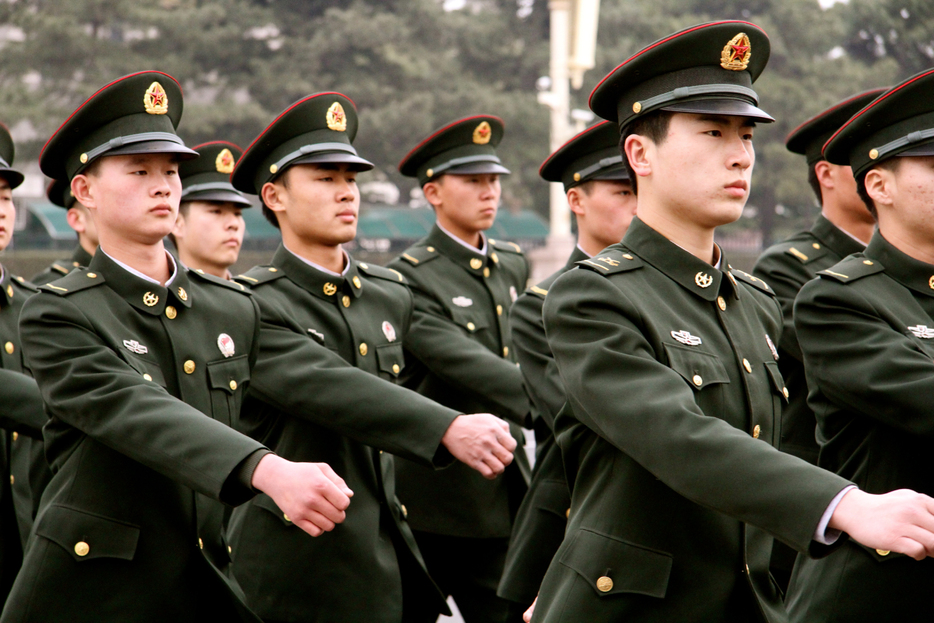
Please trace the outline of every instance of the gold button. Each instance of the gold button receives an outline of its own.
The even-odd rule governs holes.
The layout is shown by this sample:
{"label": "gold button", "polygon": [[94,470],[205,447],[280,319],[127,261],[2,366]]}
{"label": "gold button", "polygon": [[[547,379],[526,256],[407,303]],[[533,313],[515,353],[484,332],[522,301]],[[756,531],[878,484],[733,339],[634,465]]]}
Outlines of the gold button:
{"label": "gold button", "polygon": [[351,299],[348,295],[344,295],[342,298],[342,303],[345,308],[349,307],[351,303]]}
{"label": "gold button", "polygon": [[718,307],[722,310],[720,311],[725,311],[726,309],[726,304],[725,300],[722,296],[718,296],[717,301]]}
{"label": "gold button", "polygon": [[143,375],[143,378],[147,381],[152,381],[152,376],[147,373]]}
{"label": "gold button", "polygon": [[873,262],[869,260],[865,260],[862,262],[866,265],[870,265],[869,266],[873,265]]}
{"label": "gold button", "polygon": [[[359,265],[362,269],[368,269],[368,264],[364,263],[365,262],[360,262]],[[430,247],[429,249],[431,249]]]}
{"label": "gold button", "polygon": [[366,355],[368,351],[368,347],[366,343],[361,343],[359,347],[359,351],[361,355],[362,356],[366,356]]}
{"label": "gold button", "polygon": [[503,309],[501,305],[497,305],[496,307],[497,315],[501,316],[503,312]]}
{"label": "gold button", "polygon": [[429,252],[435,252],[435,248],[433,246],[429,246],[425,249]]}
{"label": "gold button", "polygon": [[7,289],[7,293],[10,298],[11,298],[14,296],[14,292],[12,286],[10,285],[8,285]]}
{"label": "gold button", "polygon": [[782,393],[785,398],[788,399],[789,397],[789,392],[786,386],[782,388]]}
{"label": "gold button", "polygon": [[752,373],[752,367],[750,363],[745,357],[742,361],[744,369],[748,372],[746,373]]}
{"label": "gold button", "polygon": [[473,331],[476,329],[475,324],[472,322],[468,322],[466,326],[467,326],[468,330]]}
{"label": "gold button", "polygon": [[476,258],[470,260],[470,264],[471,268],[475,269],[479,269],[483,264],[481,260]]}
{"label": "gold button", "polygon": [[354,285],[358,289],[362,287],[362,285],[361,281],[358,276],[354,276],[352,280],[352,281]]}
{"label": "gold button", "polygon": [[93,272],[89,272],[88,274],[87,272],[87,277],[92,279],[97,277],[97,274]]}
{"label": "gold button", "polygon": [[84,164],[88,162],[88,157],[87,153],[82,153],[79,158],[80,162]]}
{"label": "gold button", "polygon": [[323,291],[327,296],[331,296],[336,293],[337,287],[332,283],[328,282],[323,285]]}
{"label": "gold button", "polygon": [[13,441],[17,441],[19,435],[18,432],[13,431],[12,436]]}
{"label": "gold button", "polygon": [[490,269],[487,267],[486,266],[483,270],[483,275],[486,279],[487,278],[490,276]]}
{"label": "gold button", "polygon": [[10,484],[13,485],[15,481],[15,479],[14,475],[11,474],[10,477]]}
{"label": "gold button", "polygon": [[434,173],[434,172],[432,168],[428,168],[426,172],[427,177],[429,178],[433,177]]}
{"label": "gold button", "polygon": [[695,374],[692,378],[693,383],[697,386],[701,386],[703,382],[703,380],[701,376],[697,374]]}
{"label": "gold button", "polygon": [[179,287],[177,291],[180,300],[184,301],[183,302],[188,300],[188,296],[187,293],[185,289],[181,287]]}
{"label": "gold button", "polygon": [[403,518],[407,518],[407,510],[404,504],[400,504],[400,508],[403,516]]}
{"label": "gold button", "polygon": [[229,385],[230,389],[234,391],[237,389],[238,385],[236,381],[235,380],[231,380],[229,383]]}
{"label": "gold button", "polygon": [[812,243],[812,247],[815,249],[820,249],[821,247],[821,245],[817,243]]}
{"label": "gold button", "polygon": [[291,520],[287,514],[283,513],[283,518],[286,522],[291,523]]}
{"label": "gold button", "polygon": [[756,425],[753,430],[753,436],[756,440],[757,439],[759,438],[761,433],[761,429],[760,425]]}
{"label": "gold button", "polygon": [[869,155],[870,159],[873,160],[877,159],[879,157],[879,153],[877,149],[876,150],[875,148],[870,150]]}
{"label": "gold button", "polygon": [[509,349],[508,347],[504,347],[503,350],[503,355],[504,357],[508,357],[509,353]]}
{"label": "gold button", "polygon": [[491,258],[494,263],[498,263],[498,257],[496,253],[495,252],[491,254]]}
{"label": "gold button", "polygon": [[633,112],[637,114],[641,113],[642,107],[642,106],[640,102],[635,102],[632,107]]}
{"label": "gold button", "polygon": [[185,373],[191,375],[195,370],[196,366],[194,360],[188,360],[184,362],[183,368]]}
{"label": "gold button", "polygon": [[579,172],[575,172],[573,176],[574,181],[576,182],[580,181],[581,177],[580,173]]}
{"label": "gold button", "polygon": [[80,265],[80,263],[76,261],[74,261],[73,264],[74,267],[79,267]]}
{"label": "gold button", "polygon": [[572,509],[568,508],[566,511],[566,518],[569,518],[570,510]]}
{"label": "gold button", "polygon": [[397,364],[393,364],[392,369],[393,373],[398,375],[401,370],[400,366]]}
{"label": "gold button", "polygon": [[628,260],[632,260],[634,259],[632,255],[627,253],[628,254],[623,254],[623,258]]}
{"label": "gold button", "polygon": [[877,554],[881,556],[888,556],[891,552],[892,551],[888,550],[876,549]]}
{"label": "gold button", "polygon": [[230,554],[232,554],[232,548],[229,544],[227,547],[229,555]]}
{"label": "gold button", "polygon": [[86,556],[89,552],[89,544],[83,541],[79,541],[74,547],[75,554],[81,557]]}
{"label": "gold button", "polygon": [[198,540],[198,544],[199,548],[203,550],[204,548],[202,537],[201,539],[199,536]]}
{"label": "gold button", "polygon": [[4,347],[5,351],[9,354],[13,354],[15,349],[15,347],[13,343],[9,341],[5,343]]}
{"label": "gold button", "polygon": [[177,311],[175,307],[173,306],[167,306],[165,309],[165,315],[166,315],[168,319],[175,319],[177,315]]}
{"label": "gold button", "polygon": [[604,592],[608,592],[612,589],[614,584],[612,579],[607,576],[601,576],[596,582],[596,586],[599,591]]}
{"label": "gold button", "polygon": [[278,166],[276,164],[272,164],[269,169],[271,174],[275,174],[278,170]]}

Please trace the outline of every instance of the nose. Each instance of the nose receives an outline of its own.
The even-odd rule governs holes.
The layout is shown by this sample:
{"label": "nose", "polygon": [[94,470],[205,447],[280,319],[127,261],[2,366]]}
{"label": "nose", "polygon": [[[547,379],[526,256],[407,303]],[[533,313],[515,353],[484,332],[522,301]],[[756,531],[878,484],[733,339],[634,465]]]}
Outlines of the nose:
{"label": "nose", "polygon": [[355,201],[357,188],[355,183],[347,180],[344,180],[338,192],[338,200],[341,202],[351,202]]}
{"label": "nose", "polygon": [[[730,146],[729,165],[732,168],[737,168],[744,171],[752,167],[755,158],[753,145],[751,141],[745,140],[741,134],[737,134],[732,142]],[[744,134],[745,129],[741,130]]]}

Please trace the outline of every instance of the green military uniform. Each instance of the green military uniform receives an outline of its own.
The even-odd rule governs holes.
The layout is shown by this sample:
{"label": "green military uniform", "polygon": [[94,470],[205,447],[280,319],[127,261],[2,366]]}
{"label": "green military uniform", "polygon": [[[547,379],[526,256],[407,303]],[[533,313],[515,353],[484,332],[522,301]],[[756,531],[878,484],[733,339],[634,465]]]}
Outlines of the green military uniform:
{"label": "green military uniform", "polygon": [[[32,278],[32,283],[38,286],[47,284],[60,278],[76,268],[86,266],[90,263],[93,256],[78,243],[70,258],[57,260],[43,271]],[[71,191],[69,182],[54,180],[49,185],[46,192],[48,199],[54,204],[67,210],[71,208],[76,201]]]}
{"label": "green military uniform", "polygon": [[[498,595],[519,604],[523,611],[534,600],[551,559],[564,539],[570,500],[560,449],[555,442],[553,432],[555,417],[566,402],[566,394],[555,362],[546,340],[542,310],[547,292],[556,279],[589,256],[577,245],[565,266],[541,282],[525,291],[512,306],[510,320],[514,345],[532,407],[536,437],[536,461],[529,490],[517,515]],[[569,140],[545,160],[539,174],[547,181],[563,183],[565,191],[593,180],[629,180],[618,147],[619,133],[615,124],[603,120]]]}
{"label": "green military uniform", "polygon": [[[527,260],[515,243],[484,238],[486,251],[468,247],[435,225],[429,234],[388,265],[405,276],[414,295],[414,317],[405,341],[407,386],[444,405],[465,412],[489,412],[521,425],[527,422],[529,406],[512,346],[508,309],[525,287],[529,272]],[[429,571],[445,593],[453,594],[466,621],[505,617],[506,603],[495,596],[514,516],[526,489],[527,459],[520,451],[503,476],[491,482],[462,464],[437,473],[404,459],[396,462],[397,494],[409,510],[409,521],[428,564]],[[446,174],[506,173],[494,151],[503,134],[502,120],[488,115],[457,120],[426,138],[401,161],[400,173],[417,178],[422,184]],[[522,447],[522,431],[513,423],[513,433]]]}
{"label": "green military uniform", "polygon": [[[332,533],[313,540],[293,524],[264,493],[234,511],[229,528],[236,572],[250,605],[265,621],[434,621],[448,606],[431,580],[405,519],[406,509],[395,496],[393,452],[426,466],[447,466],[452,460],[440,441],[458,412],[430,402],[411,392],[400,390],[383,400],[397,400],[400,416],[389,419],[377,405],[362,403],[351,409],[321,410],[312,417],[279,408],[254,395],[248,395],[242,413],[241,428],[288,460],[327,462],[355,493],[345,521]],[[265,321],[298,340],[318,343],[352,365],[384,381],[373,384],[392,388],[405,366],[403,346],[412,319],[413,299],[399,272],[347,258],[346,268],[339,276],[312,265],[281,245],[269,265],[259,266],[236,278],[276,314]],[[373,167],[355,153],[351,144],[359,122],[352,102],[341,94],[327,93],[305,97],[276,119],[243,155],[233,175],[234,183],[246,192],[260,192],[264,184],[297,163],[347,163],[361,169]],[[328,123],[339,109],[344,124]],[[344,402],[352,400],[357,388],[349,387]],[[271,163],[277,163],[275,175],[268,173]]]}
{"label": "green military uniform", "polygon": [[[565,458],[572,496],[567,534],[544,579],[533,621],[784,621],[780,593],[767,574],[773,536],[815,556],[827,550],[814,539],[830,541],[817,531],[825,511],[848,482],[777,450],[786,392],[771,345],[781,334],[781,309],[770,288],[760,280],[730,267],[723,253],[715,267],[688,253],[636,218],[622,241],[561,276],[549,290],[544,307],[545,331],[568,394],[568,405],[555,419],[556,437]],[[769,47],[767,35],[751,23],[726,21],[702,25],[677,33],[638,53],[605,78],[590,97],[593,111],[624,126],[640,115],[658,109],[769,119],[757,107],[751,84],[767,62]]]}
{"label": "green military uniform", "polygon": [[[795,303],[794,316],[810,391],[809,402],[818,420],[819,465],[855,482],[864,491],[879,494],[903,488],[934,495],[929,459],[932,424],[930,395],[934,369],[934,288],[934,266],[907,256],[877,231],[866,249],[819,273],[820,277],[804,286]],[[900,554],[870,549],[851,541],[824,560],[797,560],[786,603],[792,621],[925,620],[929,614],[927,591],[934,577],[934,560],[916,561]],[[934,155],[932,100],[934,96],[934,71],[926,71],[891,89],[854,116],[823,148],[827,161],[852,167],[857,180],[876,164],[891,159]]]}

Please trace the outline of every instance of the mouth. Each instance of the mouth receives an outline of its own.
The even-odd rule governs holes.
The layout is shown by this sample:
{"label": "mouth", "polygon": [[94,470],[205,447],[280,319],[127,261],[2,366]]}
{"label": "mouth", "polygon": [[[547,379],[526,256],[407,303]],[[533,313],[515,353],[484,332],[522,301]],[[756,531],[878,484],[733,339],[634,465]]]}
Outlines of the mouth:
{"label": "mouth", "polygon": [[740,197],[744,197],[748,190],[748,184],[745,180],[740,180],[724,186],[728,193],[732,196]]}
{"label": "mouth", "polygon": [[356,212],[350,211],[344,211],[337,214],[338,219],[345,223],[353,223],[357,218]]}
{"label": "mouth", "polygon": [[150,211],[152,213],[159,216],[164,216],[172,214],[172,207],[168,204],[161,204],[152,208]]}
{"label": "mouth", "polygon": [[240,240],[233,238],[231,239],[225,240],[223,244],[224,246],[233,247],[239,247],[241,244]]}

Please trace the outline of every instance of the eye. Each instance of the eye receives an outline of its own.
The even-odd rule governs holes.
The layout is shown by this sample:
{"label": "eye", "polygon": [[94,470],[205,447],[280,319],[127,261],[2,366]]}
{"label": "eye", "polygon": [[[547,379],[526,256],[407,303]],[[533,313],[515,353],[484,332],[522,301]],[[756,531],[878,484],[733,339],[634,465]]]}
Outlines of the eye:
{"label": "eye", "polygon": [[327,182],[332,182],[334,178],[330,176],[325,176],[320,178],[319,177],[320,181]]}
{"label": "eye", "polygon": [[705,132],[706,134],[712,137],[721,137],[723,133],[719,130],[709,130]]}

